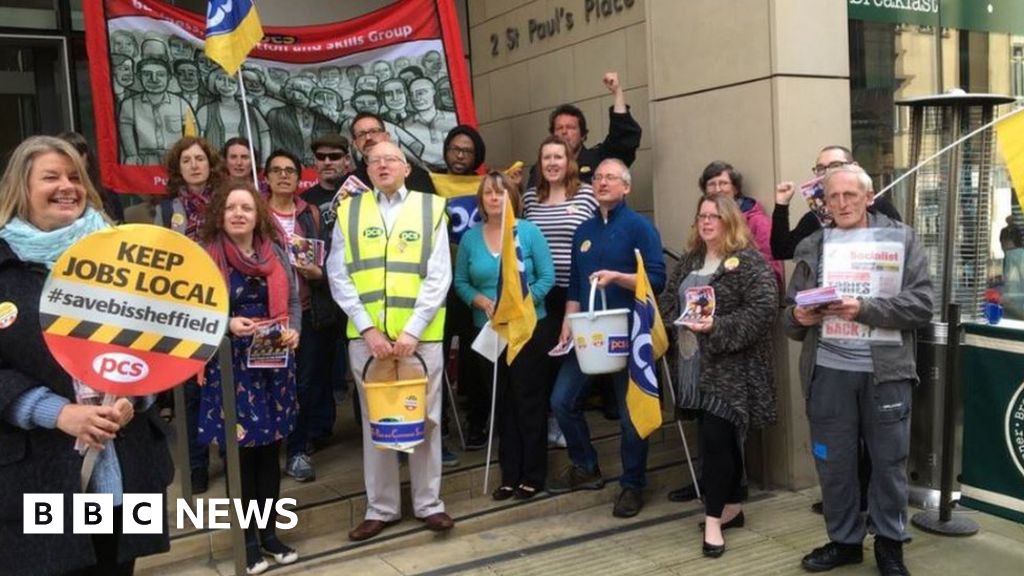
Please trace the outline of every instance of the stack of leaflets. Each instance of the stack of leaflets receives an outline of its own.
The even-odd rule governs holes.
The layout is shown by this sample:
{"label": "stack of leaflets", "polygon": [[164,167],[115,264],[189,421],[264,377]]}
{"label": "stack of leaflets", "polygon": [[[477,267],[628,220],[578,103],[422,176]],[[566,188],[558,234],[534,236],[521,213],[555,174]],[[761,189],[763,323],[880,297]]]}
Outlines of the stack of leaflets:
{"label": "stack of leaflets", "polygon": [[822,227],[826,227],[832,224],[832,217],[826,205],[824,194],[824,190],[823,177],[818,177],[801,185],[800,190],[801,194],[807,203],[811,211],[818,220]]}
{"label": "stack of leaflets", "polygon": [[831,304],[841,302],[841,297],[833,286],[829,286],[799,291],[795,297],[795,303],[799,306],[806,308],[823,308]]}
{"label": "stack of leaflets", "polygon": [[685,305],[682,314],[672,323],[679,325],[695,324],[714,316],[715,312],[715,295],[714,288],[710,286],[689,287],[684,291],[685,301]]}
{"label": "stack of leaflets", "polygon": [[292,264],[298,264],[307,266],[312,265],[321,267],[324,265],[325,251],[325,241],[313,238],[309,238],[293,235],[290,244],[290,255]]}

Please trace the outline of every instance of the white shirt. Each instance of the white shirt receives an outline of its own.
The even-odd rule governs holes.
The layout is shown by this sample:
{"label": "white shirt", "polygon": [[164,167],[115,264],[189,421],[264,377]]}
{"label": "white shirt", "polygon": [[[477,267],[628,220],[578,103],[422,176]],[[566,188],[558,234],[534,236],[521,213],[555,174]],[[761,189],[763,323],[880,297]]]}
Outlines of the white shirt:
{"label": "white shirt", "polygon": [[[413,313],[402,331],[418,339],[445,303],[452,276],[447,226],[443,217],[433,233],[433,247],[428,261],[426,277],[422,280]],[[326,263],[327,273],[333,297],[355,326],[359,334],[376,325],[365,308],[347,270],[345,262],[345,238],[343,226],[348,224],[338,222],[332,233],[332,246]],[[404,185],[389,199],[377,190],[373,190],[389,236],[401,208],[410,193]]]}

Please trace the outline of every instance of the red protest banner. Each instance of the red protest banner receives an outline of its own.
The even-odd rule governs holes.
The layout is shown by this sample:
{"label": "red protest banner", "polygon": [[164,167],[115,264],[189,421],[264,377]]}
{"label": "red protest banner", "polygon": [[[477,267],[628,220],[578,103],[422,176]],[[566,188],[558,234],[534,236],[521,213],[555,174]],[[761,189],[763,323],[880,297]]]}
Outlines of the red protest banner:
{"label": "red protest banner", "polygon": [[[251,114],[250,127],[259,163],[276,147],[290,150],[310,166],[313,162],[309,143],[326,132],[347,134],[351,120],[358,111],[372,111],[384,117],[388,131],[411,159],[427,167],[443,165],[443,140],[449,129],[460,123],[477,124],[458,23],[452,0],[404,0],[349,21],[302,27],[264,27],[265,35],[241,69]],[[105,186],[119,192],[164,193],[167,178],[160,162],[164,154],[183,134],[186,124],[194,122],[200,134],[219,149],[228,138],[247,134],[241,114],[237,78],[228,76],[203,54],[204,17],[155,0],[100,0],[85,4],[86,35],[96,122],[98,155]]]}

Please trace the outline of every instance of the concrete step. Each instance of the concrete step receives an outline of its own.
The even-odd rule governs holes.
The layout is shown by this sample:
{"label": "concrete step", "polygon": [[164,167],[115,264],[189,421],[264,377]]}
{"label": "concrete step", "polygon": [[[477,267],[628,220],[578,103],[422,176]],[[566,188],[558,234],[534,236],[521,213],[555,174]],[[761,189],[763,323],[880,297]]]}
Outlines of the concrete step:
{"label": "concrete step", "polygon": [[[298,549],[303,557],[312,559],[335,555],[357,557],[390,546],[428,542],[440,536],[426,530],[420,522],[409,518],[371,541],[359,543],[348,542],[347,531],[362,521],[366,507],[366,496],[362,485],[361,464],[345,476],[347,481],[332,478],[333,484],[321,486],[299,485],[300,490],[282,490],[282,496],[297,497],[298,527],[281,534],[283,540]],[[472,533],[556,513],[563,513],[613,501],[619,490],[616,482],[610,481],[604,490],[578,492],[557,496],[545,494],[523,502],[495,502],[483,491],[484,457],[479,453],[469,453],[473,462],[458,469],[445,471],[441,491],[447,510],[457,522],[453,535]],[[173,535],[171,552],[142,559],[137,563],[138,573],[171,574],[227,566],[226,574],[231,572],[231,543],[229,531],[192,530]],[[667,424],[651,435],[648,465],[650,490],[681,484],[686,475],[680,438],[674,424]],[[594,444],[606,479],[612,480],[620,474],[618,423],[594,422]],[[567,451],[553,448],[549,453],[549,475],[556,473],[568,462]],[[490,489],[496,488],[501,472],[495,460],[491,467]],[[408,484],[407,480],[403,484],[403,510],[410,510]],[[336,493],[339,487],[349,489],[348,493]]]}

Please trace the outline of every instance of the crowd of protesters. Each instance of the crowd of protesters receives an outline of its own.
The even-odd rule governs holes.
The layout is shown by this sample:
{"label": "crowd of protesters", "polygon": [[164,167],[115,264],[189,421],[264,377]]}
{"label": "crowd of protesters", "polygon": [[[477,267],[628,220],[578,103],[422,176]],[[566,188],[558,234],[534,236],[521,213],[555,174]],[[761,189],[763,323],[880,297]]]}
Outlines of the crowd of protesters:
{"label": "crowd of protesters", "polygon": [[[454,127],[444,140],[446,174],[479,178],[474,224],[453,243],[444,198],[427,170],[410,161],[379,115],[365,111],[353,117],[348,134],[323,134],[303,154],[313,166],[288,149],[255,152],[244,138],[229,138],[219,151],[204,139],[186,135],[166,153],[167,194],[153,200],[154,223],[180,232],[206,248],[229,286],[232,369],[237,395],[242,497],[247,500],[279,499],[282,474],[304,483],[316,479],[312,452],[334,435],[338,397],[346,394],[350,367],[363,437],[363,472],[368,502],[364,519],[348,535],[354,541],[370,539],[402,519],[398,454],[373,447],[362,367],[383,359],[426,369],[426,437],[407,455],[414,515],[436,532],[455,525],[440,496],[442,466],[458,460],[441,439],[446,423],[443,378],[453,335],[460,336],[459,385],[468,401],[466,450],[485,448],[491,426],[499,444],[500,479],[492,499],[530,499],[538,494],[602,488],[605,483],[583,411],[592,384],[621,428],[621,486],[612,511],[616,517],[633,517],[643,509],[647,445],[629,417],[627,368],[599,378],[585,373],[576,354],[550,354],[574,344],[570,315],[591,310],[590,287],[604,291],[607,308],[633,308],[639,252],[670,337],[671,380],[678,417],[699,419],[700,486],[704,487],[703,555],[714,559],[726,552],[725,530],[743,526],[747,481],[744,447],[750,429],[768,427],[777,420],[773,339],[778,326],[801,345],[800,369],[829,542],[803,558],[804,569],[815,572],[862,560],[866,512],[875,535],[874,553],[881,574],[904,574],[910,393],[916,378],[913,330],[929,323],[932,305],[927,263],[913,232],[887,202],[873,202],[873,182],[843,146],[826,146],[814,166],[828,220],[807,215],[790,231],[787,208],[796,186],[780,183],[772,216],[744,192],[742,173],[726,161],[708,162],[691,193],[698,207],[680,260],[667,270],[660,235],[650,221],[628,207],[633,181],[630,169],[643,132],[630,113],[616,73],[602,78],[613,99],[605,140],[588,148],[586,117],[572,104],[556,107],[532,167],[504,172],[485,170],[485,141],[471,125]],[[110,406],[90,403],[90,391],[63,371],[47,350],[33,316],[48,269],[75,240],[124,219],[117,197],[101,189],[86,141],[75,134],[65,140],[39,136],[26,139],[12,154],[0,185],[0,302],[16,302],[21,315],[0,339],[0,538],[6,570],[40,573],[132,573],[134,558],[168,549],[167,535],[60,536],[61,555],[42,553],[57,541],[21,534],[20,497],[25,491],[76,493],[81,461],[74,442],[106,447],[88,490],[114,493],[164,491],[173,476],[164,436],[170,403],[155,397],[123,398]],[[903,282],[890,295],[854,298],[846,295],[823,306],[797,306],[797,292],[823,286],[824,246],[839,233],[871,230],[902,243],[905,252]],[[498,296],[503,212],[513,209],[523,273],[538,322],[531,338],[512,363],[469,353],[469,344],[493,317]],[[209,444],[224,445],[220,366],[215,361],[184,385],[192,490],[208,490]],[[279,343],[294,351],[283,368],[249,368],[245,359],[259,319],[287,319]],[[279,539],[271,528],[246,531],[247,569],[252,574],[299,559],[296,550]],[[894,346],[823,338],[821,324],[835,319],[893,331],[900,337]],[[687,294],[711,287],[715,312],[677,323],[691,304]],[[297,259],[290,246],[306,238],[324,242],[324,261]],[[547,471],[548,444],[566,446],[570,461],[563,470]],[[298,187],[303,168],[316,170],[317,183],[304,191]],[[670,492],[673,501],[693,497],[696,485]],[[491,423],[491,377],[497,363],[495,414]],[[347,194],[349,176],[365,185],[365,193]],[[796,264],[787,291],[781,261]]]}

